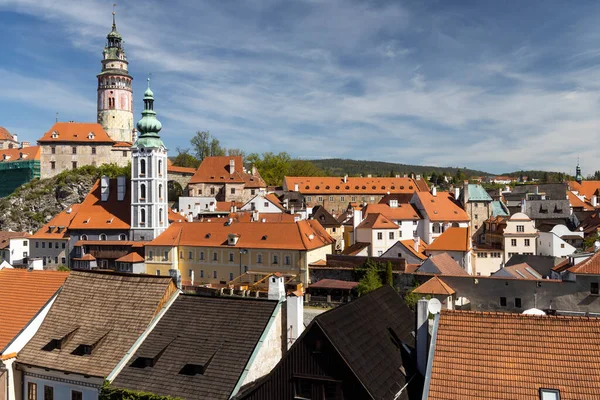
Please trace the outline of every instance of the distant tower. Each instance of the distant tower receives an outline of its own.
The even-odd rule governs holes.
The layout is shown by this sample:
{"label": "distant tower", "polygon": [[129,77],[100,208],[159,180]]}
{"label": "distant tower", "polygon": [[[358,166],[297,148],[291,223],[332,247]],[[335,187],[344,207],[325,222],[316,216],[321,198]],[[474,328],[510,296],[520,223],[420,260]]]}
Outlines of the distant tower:
{"label": "distant tower", "polygon": [[139,135],[132,148],[131,211],[131,224],[132,240],[141,241],[154,239],[168,227],[167,181],[167,150],[158,134],[162,127],[153,109],[154,97],[150,87],[150,78],[148,78],[148,88],[144,94],[144,109],[142,113],[142,119],[136,124]]}
{"label": "distant tower", "polygon": [[133,122],[133,107],[132,78],[128,72],[128,65],[121,35],[117,31],[115,19],[115,11],[113,10],[113,19],[112,30],[107,36],[107,42],[103,52],[102,71],[98,76],[97,121],[114,141],[132,142]]}
{"label": "distant tower", "polygon": [[579,158],[578,161],[576,169],[576,175],[575,180],[580,184],[582,183],[583,177],[581,172],[581,168],[579,164]]}

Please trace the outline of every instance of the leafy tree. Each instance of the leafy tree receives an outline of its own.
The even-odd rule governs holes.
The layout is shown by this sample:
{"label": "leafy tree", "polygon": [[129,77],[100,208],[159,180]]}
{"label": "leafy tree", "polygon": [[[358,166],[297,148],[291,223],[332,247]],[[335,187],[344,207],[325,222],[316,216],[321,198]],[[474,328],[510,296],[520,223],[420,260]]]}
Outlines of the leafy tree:
{"label": "leafy tree", "polygon": [[183,400],[175,397],[168,396],[156,395],[151,393],[121,388],[117,388],[110,385],[110,383],[106,380],[103,386],[100,391],[99,396],[98,395],[99,400]]}
{"label": "leafy tree", "polygon": [[185,149],[177,148],[178,155],[172,160],[172,164],[175,166],[191,168],[198,168],[201,162],[197,158],[190,154],[190,149]]}
{"label": "leafy tree", "polygon": [[59,265],[57,268],[57,271],[67,272],[71,270],[66,266],[64,265]]}
{"label": "leafy tree", "polygon": [[410,290],[405,296],[404,299],[406,304],[411,308],[412,308],[416,307],[418,300],[419,300],[424,297],[424,298],[428,300],[432,297],[429,295],[424,296],[420,294],[416,293],[413,291],[421,285],[415,280],[413,286]]}
{"label": "leafy tree", "polygon": [[363,278],[359,282],[357,289],[359,296],[365,295],[374,290],[382,286],[383,285],[379,275],[379,271],[378,268],[371,266],[367,270]]}
{"label": "leafy tree", "polygon": [[311,162],[303,160],[290,160],[288,168],[286,175],[289,176],[326,176],[327,174],[321,169]]}
{"label": "leafy tree", "polygon": [[433,184],[438,184],[438,175],[435,171],[433,172],[432,172],[429,178],[429,182]]}
{"label": "leafy tree", "polygon": [[584,240],[583,244],[584,250],[588,248],[593,247],[595,242],[598,241],[600,241],[600,235],[597,233],[593,234],[595,235],[591,235],[585,239]]}
{"label": "leafy tree", "polygon": [[236,148],[231,148],[226,151],[228,156],[238,156],[242,157],[242,160],[245,161],[246,159],[246,154],[243,150]]}
{"label": "leafy tree", "polygon": [[454,183],[462,183],[466,179],[466,175],[464,173],[461,169],[458,169],[454,177]]}
{"label": "leafy tree", "polygon": [[393,287],[394,286],[393,281],[393,267],[391,261],[388,261],[386,265],[386,282],[384,283],[388,284]]}
{"label": "leafy tree", "polygon": [[542,183],[548,183],[550,182],[550,178],[548,172],[544,172],[542,178]]}
{"label": "leafy tree", "polygon": [[600,170],[596,170],[598,171],[595,171],[593,176],[592,179],[595,180],[600,180]]}
{"label": "leafy tree", "polygon": [[192,148],[195,153],[195,157],[200,161],[209,156],[220,156],[225,155],[225,149],[220,146],[219,140],[214,137],[207,131],[198,131],[194,137],[190,141]]}

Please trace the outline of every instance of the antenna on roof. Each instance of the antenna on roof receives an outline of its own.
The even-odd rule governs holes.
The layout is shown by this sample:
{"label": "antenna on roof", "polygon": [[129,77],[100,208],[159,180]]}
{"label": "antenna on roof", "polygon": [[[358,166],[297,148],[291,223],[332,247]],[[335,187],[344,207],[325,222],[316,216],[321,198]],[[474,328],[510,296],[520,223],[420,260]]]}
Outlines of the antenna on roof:
{"label": "antenna on roof", "polygon": [[58,119],[59,113],[57,112],[56,111],[55,122],[58,122]]}

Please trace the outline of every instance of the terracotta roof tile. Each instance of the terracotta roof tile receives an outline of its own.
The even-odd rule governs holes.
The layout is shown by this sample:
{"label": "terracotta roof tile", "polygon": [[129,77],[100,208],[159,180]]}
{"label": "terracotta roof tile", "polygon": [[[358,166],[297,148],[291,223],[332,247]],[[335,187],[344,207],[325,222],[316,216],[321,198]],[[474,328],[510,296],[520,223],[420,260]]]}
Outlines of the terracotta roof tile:
{"label": "terracotta roof tile", "polygon": [[357,229],[399,229],[398,225],[383,215],[381,214],[369,214],[357,227]]}
{"label": "terracotta roof tile", "polygon": [[559,389],[561,400],[591,399],[600,397],[598,383],[600,375],[600,349],[597,338],[600,331],[600,319],[588,317],[538,316],[507,313],[452,311],[442,310],[440,317],[433,359],[428,400],[466,399],[493,399],[540,400],[539,388]]}
{"label": "terracotta roof tile", "polygon": [[140,263],[145,261],[143,257],[136,252],[132,252],[128,254],[115,260],[116,262],[133,263]]}
{"label": "terracotta roof tile", "polygon": [[569,272],[577,274],[600,275],[600,252],[597,252],[591,256],[591,257],[576,264],[568,269]]}
{"label": "terracotta roof tile", "polygon": [[8,344],[21,331],[60,288],[69,274],[69,272],[44,271],[4,268],[0,272],[0,320],[0,354]]}
{"label": "terracotta roof tile", "polygon": [[101,193],[100,180],[97,180],[90,192],[81,204],[79,210],[71,222],[69,229],[98,229],[109,230],[114,229],[125,230],[130,228],[130,218],[131,212],[130,201],[130,183],[129,179],[126,180],[125,189],[125,196],[122,201],[118,201],[117,190],[117,179],[110,179],[109,184],[109,198],[106,202],[101,201]]}
{"label": "terracotta roof tile", "polygon": [[414,240],[415,239],[409,239],[400,241],[401,244],[406,248],[414,255],[420,259],[422,260],[426,260],[427,259],[427,255],[425,255],[425,251],[429,248],[426,242],[419,238],[419,247],[418,245],[419,252],[415,251]]}
{"label": "terracotta roof tile", "polygon": [[7,140],[14,141],[13,135],[6,129],[5,128],[0,126],[0,140]]}
{"label": "terracotta roof tile", "polygon": [[428,246],[428,251],[459,251],[466,252],[471,249],[471,239],[470,237],[469,228],[451,227],[446,230]]}
{"label": "terracotta roof tile", "polygon": [[14,238],[23,238],[32,236],[29,233],[25,232],[16,232],[0,231],[0,249],[6,249],[9,245],[10,244],[9,239]]}
{"label": "terracotta roof tile", "polygon": [[332,279],[322,279],[310,285],[309,288],[334,289],[338,289],[349,290],[355,288],[360,282],[347,281]]}
{"label": "terracotta roof tile", "polygon": [[370,214],[374,214],[378,213],[383,215],[389,219],[393,221],[406,220],[418,220],[422,219],[415,207],[411,203],[402,204],[398,204],[398,207],[391,207],[387,204],[380,204],[370,204],[366,206],[363,210],[363,214],[366,216]]}
{"label": "terracotta roof tile", "polygon": [[40,160],[40,146],[30,146],[20,149],[21,148],[16,148],[0,150],[0,162],[10,162],[32,160]]}
{"label": "terracotta roof tile", "polygon": [[31,236],[36,239],[68,239],[69,235],[67,230],[72,220],[75,216],[80,208],[80,204],[75,204],[67,209],[62,211],[37,231],[37,232]]}
{"label": "terracotta roof tile", "polygon": [[497,272],[504,271],[509,274],[513,277],[519,279],[526,279],[539,280],[544,278],[537,272],[527,263],[520,263],[514,265],[506,266],[500,270],[491,275],[495,276]]}
{"label": "terracotta roof tile", "polygon": [[348,177],[346,183],[342,177],[292,177],[286,176],[284,179],[284,187],[293,192],[296,184],[298,184],[298,191],[303,194],[350,194],[354,193],[361,194],[377,194],[384,195],[388,193],[411,193],[422,190],[413,178],[378,177],[367,178],[361,177]]}
{"label": "terracotta roof tile", "polygon": [[591,205],[591,203],[582,200],[571,191],[567,191],[567,196],[570,203],[571,207],[576,208],[581,208],[586,211],[594,211],[595,208]]}
{"label": "terracotta roof tile", "polygon": [[115,143],[104,130],[100,124],[96,123],[61,122],[56,122],[43,136],[42,138],[38,139],[38,143],[46,144],[51,143],[74,142],[81,142],[89,144],[96,143],[106,143],[113,144]]}
{"label": "terracotta roof tile", "polygon": [[430,192],[418,192],[416,193],[427,215],[431,221],[438,222],[448,222],[452,221],[461,222],[469,222],[470,219],[467,213],[453,201],[453,196],[447,192],[437,192],[437,196],[433,196]]}
{"label": "terracotta roof tile", "polygon": [[[201,164],[189,182],[190,184],[199,183],[245,183],[245,187],[266,187],[266,183],[257,173],[256,177],[243,171],[243,165],[242,156],[220,156],[218,157],[206,157]],[[230,162],[232,159],[234,163],[234,171],[230,174]]]}
{"label": "terracotta roof tile", "polygon": [[430,279],[421,285],[416,288],[412,293],[423,294],[440,295],[444,295],[448,296],[457,292],[449,286],[441,279],[435,276]]}
{"label": "terracotta roof tile", "polygon": [[451,256],[446,253],[442,253],[430,257],[420,266],[417,272],[422,273],[426,273],[448,275],[469,275]]}
{"label": "terracotta roof tile", "polygon": [[600,188],[600,181],[584,181],[580,184],[575,181],[570,181],[568,184],[570,190],[576,191],[580,194],[585,195],[586,199],[590,199]]}
{"label": "terracotta roof tile", "polygon": [[132,143],[130,142],[119,141],[114,143],[113,147],[118,147],[123,148],[123,147],[127,148],[131,148],[132,147]]}

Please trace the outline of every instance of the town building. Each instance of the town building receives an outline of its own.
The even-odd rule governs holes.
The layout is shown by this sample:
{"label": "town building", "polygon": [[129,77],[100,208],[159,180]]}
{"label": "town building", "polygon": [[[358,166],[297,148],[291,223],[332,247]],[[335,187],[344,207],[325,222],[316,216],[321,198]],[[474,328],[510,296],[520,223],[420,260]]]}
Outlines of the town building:
{"label": "town building", "polygon": [[541,316],[538,310],[527,311],[535,315],[465,311],[442,310],[435,318],[427,367],[428,372],[424,387],[423,399],[432,400],[469,398],[554,400],[597,397],[597,377],[600,373],[600,366],[594,362],[583,362],[583,360],[595,360],[600,354],[600,348],[596,343],[596,333],[600,327],[600,319],[588,317]]}
{"label": "town building", "polygon": [[42,398],[96,400],[105,381],[111,382],[129,361],[141,343],[151,331],[155,321],[161,317],[177,297],[178,291],[170,277],[143,276],[105,272],[94,272],[72,271],[37,332],[17,355],[17,368],[22,375],[17,379],[23,390],[23,398],[32,399]]}
{"label": "town building", "polygon": [[480,238],[485,228],[485,221],[493,215],[493,199],[480,184],[470,184],[465,180],[462,190],[456,188],[455,193],[455,197],[462,204],[464,209],[470,217],[470,225],[472,237],[476,242],[480,242]]}
{"label": "town building", "polygon": [[184,284],[195,285],[209,284],[216,285],[226,285],[235,280],[251,285],[260,274],[279,272],[299,282],[308,284],[308,267],[310,263],[323,259],[333,252],[334,241],[317,221],[305,220],[294,222],[237,222],[232,219],[215,219],[203,222],[183,222],[171,224],[168,229],[152,241],[145,245],[146,272],[150,274],[167,275],[173,270],[180,273]]}
{"label": "town building", "polygon": [[397,257],[406,260],[407,265],[419,265],[429,257],[425,254],[428,246],[423,240],[416,236],[415,238],[406,240],[398,241],[387,250],[381,257],[386,258],[392,258]]}
{"label": "town building", "polygon": [[29,261],[29,249],[30,245],[29,241],[31,235],[27,232],[14,232],[0,231],[0,259],[7,262],[12,266],[21,266],[19,267],[27,266]]}
{"label": "town building", "polygon": [[447,275],[460,276],[466,276],[470,275],[456,260],[446,253],[442,253],[430,256],[427,260],[423,262],[416,272],[420,274]]}
{"label": "town building", "polygon": [[31,258],[36,259],[43,259],[43,264],[45,269],[56,269],[60,266],[64,266],[70,268],[71,243],[68,229],[73,219],[79,210],[80,204],[74,204],[54,217],[29,238],[29,249]]}
{"label": "town building", "polygon": [[537,240],[539,236],[538,230],[536,229],[534,221],[525,214],[523,213],[516,213],[506,220],[506,226],[503,231],[503,238],[504,260],[507,261],[514,255],[518,254],[529,255],[533,255],[537,254]]}
{"label": "town building", "polygon": [[205,157],[194,175],[189,182],[188,187],[188,192],[189,196],[212,196],[216,197],[218,201],[232,202],[233,201],[245,203],[260,193],[266,194],[266,184],[254,166],[250,172],[245,171],[241,156],[216,156],[216,157]]}
{"label": "town building", "polygon": [[263,193],[259,193],[246,202],[238,211],[256,211],[260,213],[283,213],[287,211],[283,206],[280,201],[275,194],[271,193],[267,194]]}
{"label": "town building", "polygon": [[0,328],[0,400],[13,400],[22,399],[20,375],[14,368],[14,363],[19,352],[37,331],[53,303],[68,274],[67,272],[45,271],[4,268],[0,270],[0,306],[2,322]]}
{"label": "town building", "polygon": [[427,247],[426,254],[429,255],[438,255],[444,253],[448,254],[451,257],[469,274],[473,274],[472,261],[471,262],[472,251],[470,231],[468,227],[451,227],[447,229]]}
{"label": "town building", "polygon": [[450,310],[454,309],[455,297],[456,291],[450,287],[438,276],[434,276],[427,281],[413,290],[413,293],[424,296],[430,296],[431,298],[435,298],[439,300],[443,308]]}
{"label": "town building", "polygon": [[398,241],[398,232],[400,228],[398,225],[383,215],[371,213],[355,228],[356,244],[361,243],[368,244],[368,251],[366,255],[371,257],[376,256],[381,256]]}
{"label": "town building", "polygon": [[103,55],[101,72],[97,76],[98,81],[97,98],[97,122],[114,142],[123,142],[131,144],[133,140],[132,136],[134,131],[132,77],[128,71],[128,63],[122,37],[117,30],[115,18],[115,12],[113,12],[113,22],[111,31],[108,33]]}
{"label": "town building", "polygon": [[323,207],[319,206],[312,207],[312,213],[310,218],[318,222],[335,241],[335,251],[340,252],[344,250],[344,225],[341,223]]}
{"label": "town building", "polygon": [[583,247],[584,235],[584,231],[572,231],[563,225],[555,225],[550,232],[539,232],[537,251],[537,255],[543,255],[557,257],[567,257]]}
{"label": "town building", "polygon": [[304,198],[306,207],[322,206],[331,213],[338,215],[345,211],[349,203],[376,204],[387,194],[410,194],[420,191],[429,191],[426,181],[419,177],[415,179],[406,177],[351,177],[345,176],[343,177],[285,177],[283,184],[284,192],[299,192]]}
{"label": "town building", "polygon": [[22,147],[18,140],[18,136],[12,134],[5,128],[0,126],[0,150],[17,148]]}
{"label": "town building", "polygon": [[368,204],[362,211],[362,217],[364,218],[373,213],[378,213],[384,216],[398,225],[399,229],[398,228],[397,240],[409,240],[419,235],[423,230],[423,220],[414,205],[408,202],[402,203],[395,199],[390,199],[388,204],[383,203],[375,204]]}
{"label": "town building", "polygon": [[40,178],[40,146],[29,146],[25,143],[20,147],[7,148],[0,150],[0,197],[4,197],[10,195],[14,190],[22,185],[27,183],[36,178]]}

